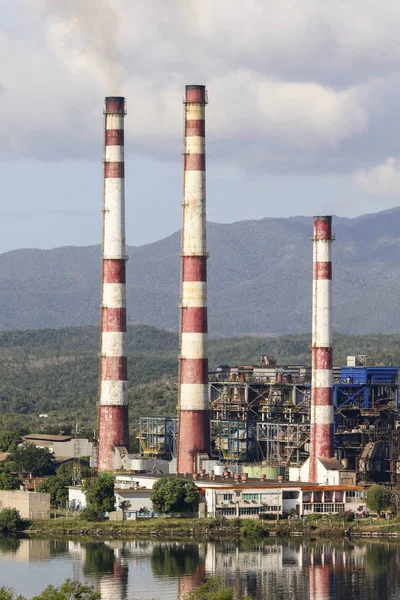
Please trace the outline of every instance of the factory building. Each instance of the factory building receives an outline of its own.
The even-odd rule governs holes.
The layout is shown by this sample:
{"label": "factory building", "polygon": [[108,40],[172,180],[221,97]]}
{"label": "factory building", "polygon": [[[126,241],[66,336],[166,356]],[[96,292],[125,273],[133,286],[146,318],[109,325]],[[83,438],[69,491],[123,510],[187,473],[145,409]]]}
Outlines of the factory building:
{"label": "factory building", "polygon": [[99,471],[155,471],[197,476],[207,465],[235,467],[237,474],[254,474],[257,468],[260,475],[313,484],[346,485],[371,481],[396,482],[400,473],[400,436],[398,432],[398,368],[367,366],[365,357],[349,357],[347,366],[333,367],[332,318],[332,216],[314,216],[312,241],[313,255],[311,365],[278,365],[275,357],[264,355],[259,365],[219,366],[214,373],[208,373],[208,350],[206,212],[206,174],[205,109],[208,99],[205,85],[189,85],[185,87],[184,108],[184,177],[182,210],[180,305],[180,343],[177,417],[141,417],[139,425],[140,456],[129,453],[126,338],[126,284],[124,166],[124,132],[125,98],[108,96],[105,101],[104,138],[104,184],[99,426],[98,431],[97,464]]}
{"label": "factory building", "polygon": [[[295,365],[277,365],[274,357],[262,357],[259,365],[232,366],[222,365],[209,375],[211,457],[228,465],[242,465],[249,473],[254,471],[253,463],[272,478],[289,473],[289,468],[300,468],[305,462],[310,452],[311,367]],[[333,367],[334,443],[334,453],[344,470],[357,472],[357,481],[396,481],[400,472],[398,422],[398,367],[357,366]],[[144,458],[171,460],[176,452],[177,420],[172,417],[141,417],[139,424],[139,438]],[[348,364],[353,365],[361,360],[353,356],[348,358]]]}

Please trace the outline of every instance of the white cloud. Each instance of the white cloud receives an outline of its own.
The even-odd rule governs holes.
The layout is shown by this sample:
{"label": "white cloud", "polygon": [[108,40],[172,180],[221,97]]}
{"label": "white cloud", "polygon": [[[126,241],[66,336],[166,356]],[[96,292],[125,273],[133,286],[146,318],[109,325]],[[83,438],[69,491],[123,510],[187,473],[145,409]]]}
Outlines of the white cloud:
{"label": "white cloud", "polygon": [[179,160],[182,143],[182,97],[185,83],[207,83],[211,100],[207,111],[208,155],[231,165],[264,172],[291,172],[348,173],[380,163],[398,140],[397,107],[391,98],[399,96],[400,82],[396,71],[400,55],[400,4],[394,0],[387,0],[384,11],[374,0],[271,0],[267,3],[260,0],[167,0],[84,0],[5,0],[16,16],[17,27],[0,35],[0,124],[4,140],[0,150],[4,158],[37,157],[52,160],[71,158],[97,158],[101,152],[101,114],[104,95],[121,93],[128,97],[127,150],[162,159]]}
{"label": "white cloud", "polygon": [[356,172],[354,176],[354,182],[370,194],[374,195],[391,196],[400,197],[400,158],[393,157],[389,157],[385,162],[368,170]]}

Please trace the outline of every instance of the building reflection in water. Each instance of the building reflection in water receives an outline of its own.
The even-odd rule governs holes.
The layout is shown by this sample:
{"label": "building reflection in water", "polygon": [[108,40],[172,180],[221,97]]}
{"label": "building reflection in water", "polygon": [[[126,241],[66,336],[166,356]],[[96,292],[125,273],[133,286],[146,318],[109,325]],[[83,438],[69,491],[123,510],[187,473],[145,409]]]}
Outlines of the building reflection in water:
{"label": "building reflection in water", "polygon": [[[296,540],[282,542],[278,539],[269,539],[265,543],[243,542],[237,544],[233,542],[190,544],[173,542],[131,541],[90,542],[8,538],[0,541],[0,557],[6,557],[6,561],[49,563],[53,560],[67,560],[72,571],[69,576],[77,580],[93,583],[103,600],[143,600],[148,599],[183,600],[187,594],[197,588],[207,576],[218,575],[224,577],[227,586],[234,587],[237,597],[248,595],[257,600],[269,597],[275,600],[285,600],[289,597],[298,600],[349,600],[356,597],[365,600],[377,600],[400,597],[400,546],[393,542],[330,540],[324,542]],[[35,572],[41,567],[35,564]]]}

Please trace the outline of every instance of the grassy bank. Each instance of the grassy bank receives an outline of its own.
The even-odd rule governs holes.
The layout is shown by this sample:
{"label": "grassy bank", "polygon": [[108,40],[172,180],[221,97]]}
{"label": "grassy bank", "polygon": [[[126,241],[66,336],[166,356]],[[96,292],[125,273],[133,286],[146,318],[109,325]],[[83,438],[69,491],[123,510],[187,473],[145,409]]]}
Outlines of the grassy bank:
{"label": "grassy bank", "polygon": [[69,535],[82,535],[111,538],[116,537],[159,537],[165,539],[187,538],[224,539],[257,538],[271,536],[287,537],[292,536],[319,537],[343,537],[346,530],[351,529],[351,535],[355,537],[396,536],[400,537],[400,518],[389,521],[382,519],[371,520],[367,519],[357,520],[349,523],[333,517],[288,521],[229,520],[221,518],[211,519],[190,519],[168,518],[141,519],[137,521],[111,522],[89,522],[79,519],[57,519],[32,521],[26,530],[28,534]]}

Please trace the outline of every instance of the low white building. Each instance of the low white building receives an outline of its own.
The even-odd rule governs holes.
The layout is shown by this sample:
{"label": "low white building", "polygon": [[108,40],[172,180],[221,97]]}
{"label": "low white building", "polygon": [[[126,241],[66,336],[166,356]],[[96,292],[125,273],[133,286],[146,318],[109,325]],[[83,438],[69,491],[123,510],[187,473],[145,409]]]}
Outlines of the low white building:
{"label": "low white building", "polygon": [[[355,485],[356,481],[356,473],[353,471],[346,470],[336,458],[323,459],[325,458],[317,458],[317,481],[316,483],[326,485]],[[296,481],[303,482],[308,481],[309,475],[309,458],[299,467],[289,467],[289,477],[290,481]]]}
{"label": "low white building", "polygon": [[315,513],[322,513],[333,514],[349,510],[361,514],[365,509],[366,493],[364,489],[359,486],[316,486],[304,485],[266,486],[255,485],[249,482],[246,486],[238,485],[227,487],[207,487],[203,488],[207,516],[212,517],[219,515],[229,518],[257,518],[260,514],[281,515],[287,515],[294,511],[299,516]]}
{"label": "low white building", "polygon": [[[201,490],[203,507],[205,506],[205,514],[210,517],[220,515],[230,518],[258,518],[260,514],[283,515],[295,512],[299,516],[315,513],[333,514],[349,510],[359,514],[366,509],[366,490],[361,486],[341,484],[335,485],[325,485],[291,482],[283,482],[253,479],[239,480],[204,477],[193,482]],[[119,509],[122,501],[129,501],[128,518],[131,518],[143,508],[152,512],[153,508],[150,498],[151,489],[160,476],[134,473],[116,473],[115,478],[115,488],[116,508]],[[69,507],[85,508],[86,498],[81,486],[69,486]],[[187,481],[192,481],[192,478],[182,478]]]}
{"label": "low white building", "polygon": [[134,518],[138,514],[145,512],[153,513],[153,507],[150,498],[151,490],[142,488],[134,489],[123,489],[115,488],[116,507],[119,509],[122,502],[128,502],[129,504],[125,510],[126,519]]}
{"label": "low white building", "polygon": [[81,484],[80,486],[68,486],[68,505],[70,509],[76,510],[80,510],[86,508],[87,504],[86,499],[86,495],[82,488]]}

